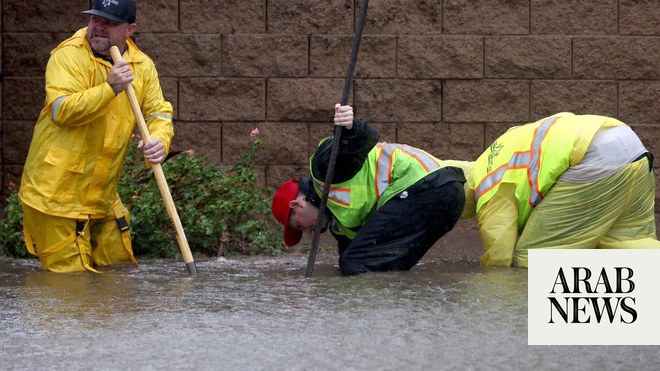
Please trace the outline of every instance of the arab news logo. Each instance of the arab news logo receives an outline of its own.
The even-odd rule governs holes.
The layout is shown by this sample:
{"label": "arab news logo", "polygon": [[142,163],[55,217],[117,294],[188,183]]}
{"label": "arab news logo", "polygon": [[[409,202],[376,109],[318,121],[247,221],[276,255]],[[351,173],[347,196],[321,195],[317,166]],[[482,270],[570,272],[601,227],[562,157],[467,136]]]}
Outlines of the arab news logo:
{"label": "arab news logo", "polygon": [[602,322],[632,324],[637,320],[636,299],[633,295],[635,288],[635,283],[632,278],[634,274],[633,269],[626,267],[614,267],[608,271],[606,268],[602,268],[597,276],[593,276],[591,269],[584,267],[571,267],[569,273],[560,267],[548,297],[550,306],[549,323],[581,324],[586,323],[598,323]]}

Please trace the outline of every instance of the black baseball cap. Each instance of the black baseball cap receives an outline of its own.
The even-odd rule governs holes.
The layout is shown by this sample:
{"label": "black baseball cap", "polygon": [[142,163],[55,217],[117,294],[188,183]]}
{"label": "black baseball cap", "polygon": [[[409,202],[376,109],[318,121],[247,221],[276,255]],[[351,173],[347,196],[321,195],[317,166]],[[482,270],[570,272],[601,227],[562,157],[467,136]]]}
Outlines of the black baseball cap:
{"label": "black baseball cap", "polygon": [[92,9],[81,12],[84,14],[94,15],[108,19],[115,22],[128,23],[134,23],[136,18],[136,6],[134,0],[94,0]]}

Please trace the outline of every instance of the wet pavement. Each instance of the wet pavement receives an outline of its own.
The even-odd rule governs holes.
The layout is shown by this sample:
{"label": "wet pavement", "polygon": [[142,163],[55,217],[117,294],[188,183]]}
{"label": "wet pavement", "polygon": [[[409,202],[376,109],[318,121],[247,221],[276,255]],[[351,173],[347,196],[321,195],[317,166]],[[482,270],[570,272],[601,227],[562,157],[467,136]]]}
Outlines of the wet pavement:
{"label": "wet pavement", "polygon": [[307,256],[289,255],[284,257],[197,261],[199,277],[189,279],[183,263],[163,260],[141,261],[141,267],[119,266],[107,268],[103,274],[56,274],[43,272],[36,260],[0,260],[0,365],[6,370],[61,369],[73,370],[104,369],[158,370],[169,369],[276,370],[471,370],[577,369],[584,370],[657,369],[660,362],[660,348],[649,346],[527,346],[527,271],[522,269],[482,268],[476,263],[426,259],[411,271],[340,278],[332,253],[318,257],[313,278],[304,278]]}

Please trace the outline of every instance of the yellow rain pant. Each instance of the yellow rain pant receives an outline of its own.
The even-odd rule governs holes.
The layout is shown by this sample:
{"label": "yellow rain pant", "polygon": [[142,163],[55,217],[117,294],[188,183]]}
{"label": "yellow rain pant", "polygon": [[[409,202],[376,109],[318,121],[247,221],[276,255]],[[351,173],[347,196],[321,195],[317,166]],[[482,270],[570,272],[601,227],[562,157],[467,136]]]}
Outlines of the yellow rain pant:
{"label": "yellow rain pant", "polygon": [[655,178],[653,172],[649,171],[649,161],[647,157],[630,164],[623,169],[608,177],[594,182],[579,184],[557,181],[540,203],[532,212],[516,244],[514,252],[514,261],[520,267],[528,267],[528,249],[537,248],[560,248],[567,249],[590,248],[660,248],[660,242],[656,238],[654,207],[655,197]]}
{"label": "yellow rain pant", "polygon": [[48,271],[64,273],[69,272],[83,271],[100,272],[94,267],[130,262],[137,265],[131,246],[129,225],[130,221],[130,214],[119,200],[109,211],[109,216],[98,219],[73,219],[49,215],[23,204],[24,226],[24,232],[26,244],[28,251],[39,258],[44,269]]}

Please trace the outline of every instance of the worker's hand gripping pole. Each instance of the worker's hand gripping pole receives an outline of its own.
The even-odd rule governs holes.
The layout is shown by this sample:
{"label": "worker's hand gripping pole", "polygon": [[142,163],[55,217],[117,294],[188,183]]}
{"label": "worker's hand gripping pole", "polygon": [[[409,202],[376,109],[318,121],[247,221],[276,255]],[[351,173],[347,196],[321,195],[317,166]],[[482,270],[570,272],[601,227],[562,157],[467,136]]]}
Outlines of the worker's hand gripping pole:
{"label": "worker's hand gripping pole", "polygon": [[[175,227],[178,244],[184,261],[190,276],[197,276],[197,269],[187,240],[170,192],[161,164],[151,164],[156,181],[165,204],[166,209]],[[142,140],[145,144],[149,142],[151,138],[135,93],[132,84],[129,84],[126,91],[131,107],[136,118],[139,131]],[[112,46],[110,50],[112,58],[116,62],[122,59],[120,52],[116,46]]]}

